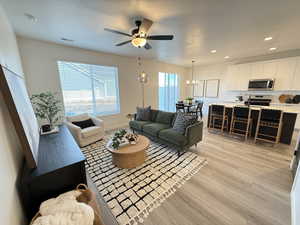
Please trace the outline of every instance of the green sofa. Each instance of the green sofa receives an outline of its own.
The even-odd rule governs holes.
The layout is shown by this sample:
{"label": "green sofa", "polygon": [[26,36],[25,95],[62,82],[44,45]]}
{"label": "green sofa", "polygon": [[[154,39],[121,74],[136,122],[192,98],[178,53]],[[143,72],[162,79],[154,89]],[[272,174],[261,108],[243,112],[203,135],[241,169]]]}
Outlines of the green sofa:
{"label": "green sofa", "polygon": [[135,115],[134,120],[130,121],[129,124],[130,128],[135,132],[146,136],[155,141],[163,143],[173,147],[178,150],[178,156],[180,156],[185,150],[201,141],[203,136],[203,121],[199,121],[187,127],[186,131],[184,135],[172,129],[176,117],[176,113],[167,112],[156,110],[151,110],[151,115],[149,121],[141,121],[137,120]]}

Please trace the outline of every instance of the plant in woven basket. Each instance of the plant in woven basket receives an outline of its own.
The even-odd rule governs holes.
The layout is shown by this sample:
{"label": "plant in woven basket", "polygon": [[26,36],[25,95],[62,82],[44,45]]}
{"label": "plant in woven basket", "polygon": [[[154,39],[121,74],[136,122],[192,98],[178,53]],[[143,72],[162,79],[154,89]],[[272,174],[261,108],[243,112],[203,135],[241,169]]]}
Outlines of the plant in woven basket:
{"label": "plant in woven basket", "polygon": [[122,130],[117,131],[114,135],[112,139],[112,147],[115,149],[119,148],[119,147],[122,142],[122,140],[126,134],[127,133],[125,129],[120,129]]}
{"label": "plant in woven basket", "polygon": [[36,116],[42,120],[46,120],[49,124],[51,128],[52,130],[54,126],[58,121],[62,117],[58,115],[62,111],[61,102],[61,101],[57,99],[56,95],[58,95],[56,93],[46,92],[42,92],[44,93],[36,94],[32,95],[30,99],[33,105],[33,106]]}

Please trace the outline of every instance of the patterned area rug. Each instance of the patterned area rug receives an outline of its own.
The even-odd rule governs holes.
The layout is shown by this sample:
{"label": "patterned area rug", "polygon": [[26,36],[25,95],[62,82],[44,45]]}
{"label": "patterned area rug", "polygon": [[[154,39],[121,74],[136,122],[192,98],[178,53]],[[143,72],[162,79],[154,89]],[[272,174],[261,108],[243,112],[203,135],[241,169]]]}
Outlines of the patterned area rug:
{"label": "patterned area rug", "polygon": [[195,174],[207,163],[205,159],[200,157],[196,154],[188,151],[178,158],[177,151],[166,146],[152,142],[147,152],[147,157],[146,161],[143,165],[133,169],[121,169],[113,165],[111,154],[105,147],[106,141],[100,141],[96,143],[83,148],[82,151],[87,159],[86,168],[97,187],[100,193],[104,198],[120,225],[135,225],[144,221],[151,211],[157,207],[172,194],[183,184]]}

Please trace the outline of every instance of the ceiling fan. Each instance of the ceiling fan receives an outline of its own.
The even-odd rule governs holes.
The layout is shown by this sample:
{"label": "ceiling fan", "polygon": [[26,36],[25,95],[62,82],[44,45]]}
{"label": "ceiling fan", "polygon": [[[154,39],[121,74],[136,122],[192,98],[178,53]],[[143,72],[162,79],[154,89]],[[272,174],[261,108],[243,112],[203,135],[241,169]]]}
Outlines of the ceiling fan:
{"label": "ceiling fan", "polygon": [[122,42],[118,44],[115,45],[117,46],[121,46],[127,44],[131,42],[133,46],[140,48],[143,47],[148,50],[152,48],[150,44],[146,41],[149,40],[172,40],[174,36],[172,35],[148,35],[148,32],[153,23],[154,22],[150,20],[145,18],[141,21],[142,20],[136,20],[135,23],[137,27],[132,30],[130,34],[115,30],[107,28],[104,28],[104,30],[110,32],[127,36],[132,38],[130,40]]}

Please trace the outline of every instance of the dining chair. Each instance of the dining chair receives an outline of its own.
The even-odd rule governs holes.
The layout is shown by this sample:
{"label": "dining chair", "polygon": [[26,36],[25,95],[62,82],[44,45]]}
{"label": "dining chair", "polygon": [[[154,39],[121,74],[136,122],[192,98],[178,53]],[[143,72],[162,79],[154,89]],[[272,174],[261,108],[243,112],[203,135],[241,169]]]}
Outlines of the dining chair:
{"label": "dining chair", "polygon": [[200,116],[201,120],[203,116],[202,110],[203,108],[203,103],[204,105],[203,101],[196,101],[196,108],[195,108],[190,111],[190,115],[191,114],[195,115]]}
{"label": "dining chair", "polygon": [[185,108],[184,103],[176,103],[176,112],[180,111],[184,113],[185,113]]}
{"label": "dining chair", "polygon": [[278,143],[280,138],[282,125],[283,112],[282,110],[268,109],[261,109],[259,113],[258,121],[256,130],[255,139],[255,143],[259,140],[271,143],[276,144]]}

